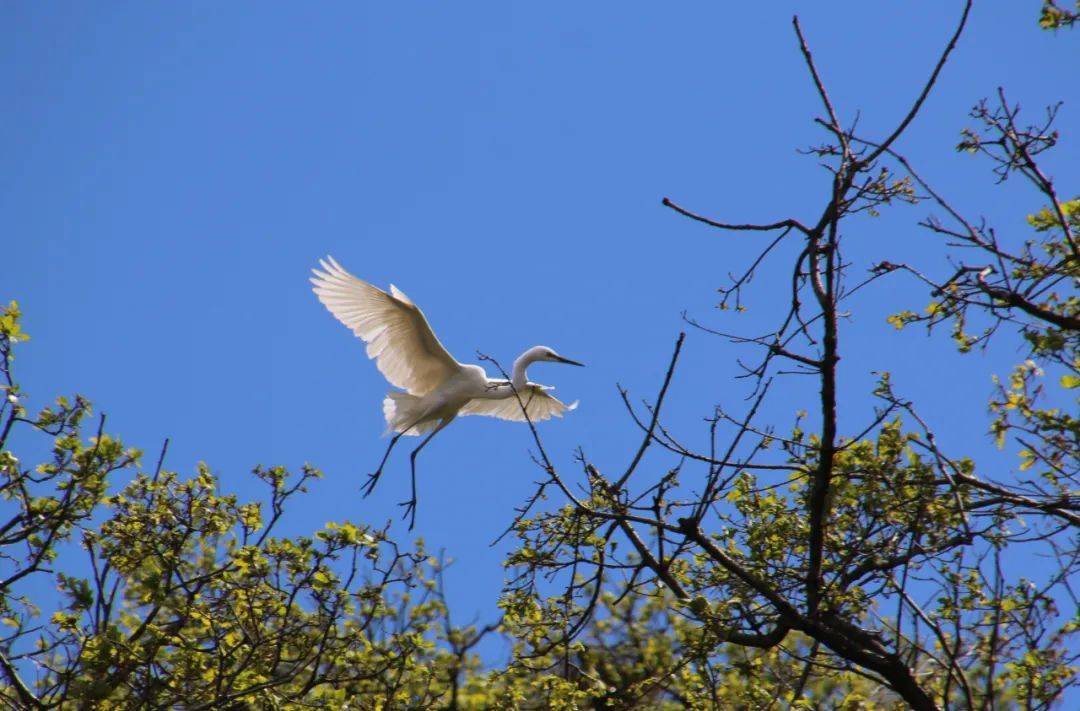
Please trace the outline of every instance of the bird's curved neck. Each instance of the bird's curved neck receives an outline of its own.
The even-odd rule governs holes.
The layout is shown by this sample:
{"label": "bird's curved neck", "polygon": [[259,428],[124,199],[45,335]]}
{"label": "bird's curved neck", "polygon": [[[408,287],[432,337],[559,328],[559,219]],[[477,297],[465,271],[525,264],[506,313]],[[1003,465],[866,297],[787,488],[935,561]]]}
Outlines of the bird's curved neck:
{"label": "bird's curved neck", "polygon": [[518,357],[515,361],[513,367],[511,381],[515,390],[523,390],[526,386],[528,381],[527,376],[527,367],[537,360],[537,356],[532,353],[530,349]]}

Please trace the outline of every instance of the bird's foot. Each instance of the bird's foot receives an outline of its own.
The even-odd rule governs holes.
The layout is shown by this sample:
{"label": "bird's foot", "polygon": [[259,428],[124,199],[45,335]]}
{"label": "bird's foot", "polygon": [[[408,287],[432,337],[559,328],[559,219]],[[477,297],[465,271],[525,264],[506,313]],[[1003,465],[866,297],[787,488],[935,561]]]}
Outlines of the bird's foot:
{"label": "bird's foot", "polygon": [[414,497],[409,500],[398,504],[398,505],[406,508],[402,516],[403,521],[406,517],[410,518],[409,530],[411,531],[415,525],[417,503],[417,499]]}
{"label": "bird's foot", "polygon": [[368,479],[365,484],[361,487],[362,497],[367,498],[371,494],[382,473],[381,469],[373,473],[368,475]]}

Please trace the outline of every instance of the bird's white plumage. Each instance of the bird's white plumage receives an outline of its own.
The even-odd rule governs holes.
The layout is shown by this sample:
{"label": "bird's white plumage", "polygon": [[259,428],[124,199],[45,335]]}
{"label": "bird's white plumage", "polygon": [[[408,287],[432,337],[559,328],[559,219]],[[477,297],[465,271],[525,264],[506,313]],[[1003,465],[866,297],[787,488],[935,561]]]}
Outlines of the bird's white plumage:
{"label": "bird's white plumage", "polygon": [[427,435],[410,454],[412,497],[403,504],[412,530],[416,515],[416,457],[429,441],[459,415],[484,415],[512,421],[541,421],[560,416],[578,406],[576,402],[568,406],[546,392],[551,389],[527,380],[527,369],[532,363],[544,361],[578,365],[582,364],[559,355],[547,346],[533,346],[515,359],[510,379],[492,380],[481,366],[458,363],[439,341],[419,307],[392,284],[389,293],[356,278],[328,256],[311,280],[318,298],[336,318],[367,344],[367,353],[390,383],[407,392],[389,392],[383,402],[383,413],[387,423],[387,434],[394,433],[379,465],[362,489],[366,497],[372,492],[396,443],[405,435]]}
{"label": "bird's white plumage", "polygon": [[520,402],[517,396],[503,399],[472,399],[460,410],[459,415],[483,415],[505,420],[521,422],[526,420],[522,405],[528,414],[528,419],[534,422],[544,421],[556,417],[562,417],[565,412],[574,410],[578,405],[577,401],[567,405],[549,393],[544,387],[530,382],[524,392],[519,392]]}
{"label": "bird's white plumage", "polygon": [[390,383],[414,395],[422,396],[432,391],[462,367],[447,351],[435,335],[421,310],[402,292],[392,285],[388,293],[353,276],[340,266],[332,257],[319,261],[323,271],[314,270],[315,277],[311,279],[317,297],[335,317],[367,344],[367,353]]}
{"label": "bird's white plumage", "polygon": [[447,352],[434,333],[420,308],[406,295],[392,284],[388,293],[355,277],[328,256],[313,273],[314,292],[331,313],[367,344],[367,353],[390,383],[407,392],[389,392],[382,405],[389,432],[398,435],[418,435],[436,431],[459,415],[483,415],[511,421],[541,421],[559,417],[578,406],[576,402],[568,406],[550,394],[548,387],[527,381],[526,368],[537,361],[554,361],[580,365],[543,346],[531,347],[515,361],[512,380],[491,380],[480,366],[459,363]]}
{"label": "bird's white plumage", "polygon": [[390,383],[407,392],[389,392],[383,402],[383,413],[392,437],[381,462],[364,487],[365,496],[371,493],[395,444],[404,435],[428,435],[411,454],[413,496],[406,504],[406,515],[411,515],[410,530],[415,522],[416,502],[416,456],[432,438],[459,415],[484,415],[512,421],[541,421],[556,417],[576,408],[576,402],[568,406],[551,395],[547,387],[527,381],[527,369],[532,363],[544,361],[583,365],[559,355],[546,346],[533,346],[516,359],[510,380],[491,380],[481,366],[458,363],[446,350],[435,335],[420,308],[392,284],[389,293],[358,279],[345,270],[330,256],[314,272],[314,292],[331,313],[367,344],[367,353]]}

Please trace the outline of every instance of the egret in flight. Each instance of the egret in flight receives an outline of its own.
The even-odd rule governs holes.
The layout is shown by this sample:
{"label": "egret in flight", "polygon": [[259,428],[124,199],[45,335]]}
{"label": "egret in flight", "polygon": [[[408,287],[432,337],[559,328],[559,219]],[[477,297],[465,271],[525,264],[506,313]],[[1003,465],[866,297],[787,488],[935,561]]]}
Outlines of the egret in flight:
{"label": "egret in flight", "polygon": [[549,393],[552,388],[528,381],[526,370],[532,363],[546,361],[579,366],[583,364],[564,357],[546,346],[533,346],[515,360],[510,380],[489,378],[481,366],[457,362],[439,341],[419,307],[392,284],[389,293],[358,279],[341,267],[331,256],[313,271],[313,292],[332,314],[368,345],[366,351],[390,384],[406,392],[390,391],[383,401],[383,411],[387,424],[387,434],[394,434],[378,467],[369,477],[363,489],[365,498],[373,490],[396,443],[403,436],[427,435],[410,455],[412,487],[412,498],[402,504],[413,528],[416,511],[416,456],[429,441],[459,415],[484,415],[512,421],[543,421],[575,409],[577,401],[568,406]]}

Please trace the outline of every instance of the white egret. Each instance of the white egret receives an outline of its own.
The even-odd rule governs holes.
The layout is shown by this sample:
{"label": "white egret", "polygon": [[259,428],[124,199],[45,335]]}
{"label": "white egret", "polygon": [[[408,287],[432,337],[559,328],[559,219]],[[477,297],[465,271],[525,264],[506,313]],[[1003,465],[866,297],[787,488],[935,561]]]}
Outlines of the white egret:
{"label": "white egret", "polygon": [[392,284],[388,293],[355,277],[339,265],[332,257],[320,261],[321,270],[314,269],[313,292],[332,314],[367,344],[367,354],[390,383],[406,392],[390,391],[382,403],[387,425],[386,433],[393,436],[376,471],[370,475],[363,489],[365,498],[371,493],[380,476],[394,446],[403,435],[428,435],[411,453],[412,498],[400,505],[406,506],[405,515],[411,515],[410,530],[414,524],[417,505],[415,467],[417,455],[433,437],[459,415],[484,415],[512,421],[541,421],[556,417],[576,408],[577,402],[567,405],[550,394],[553,388],[528,381],[526,369],[535,362],[549,361],[579,366],[584,365],[561,356],[546,346],[534,346],[515,359],[510,380],[489,378],[483,367],[459,362],[451,356],[437,338],[419,307]]}

